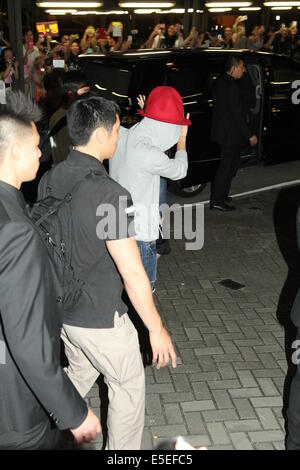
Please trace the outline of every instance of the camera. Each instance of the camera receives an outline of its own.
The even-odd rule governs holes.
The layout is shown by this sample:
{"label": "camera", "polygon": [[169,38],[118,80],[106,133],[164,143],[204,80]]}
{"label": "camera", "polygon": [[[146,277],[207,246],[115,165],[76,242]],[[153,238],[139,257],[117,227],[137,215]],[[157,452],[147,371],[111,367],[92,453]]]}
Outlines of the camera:
{"label": "camera", "polygon": [[12,60],[13,63],[17,62],[16,61],[16,56],[13,56],[11,60]]}

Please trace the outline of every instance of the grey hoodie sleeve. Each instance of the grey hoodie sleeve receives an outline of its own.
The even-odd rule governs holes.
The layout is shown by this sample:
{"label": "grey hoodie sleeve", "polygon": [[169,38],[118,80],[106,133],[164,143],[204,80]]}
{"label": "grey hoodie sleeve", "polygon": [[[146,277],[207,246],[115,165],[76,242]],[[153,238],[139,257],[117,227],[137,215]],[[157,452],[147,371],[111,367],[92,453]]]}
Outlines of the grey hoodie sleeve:
{"label": "grey hoodie sleeve", "polygon": [[147,160],[148,167],[148,171],[153,174],[159,174],[160,176],[168,178],[172,180],[178,180],[183,178],[186,176],[188,167],[187,152],[182,150],[176,152],[174,159],[170,159],[165,153],[156,149],[151,152],[151,160]]}

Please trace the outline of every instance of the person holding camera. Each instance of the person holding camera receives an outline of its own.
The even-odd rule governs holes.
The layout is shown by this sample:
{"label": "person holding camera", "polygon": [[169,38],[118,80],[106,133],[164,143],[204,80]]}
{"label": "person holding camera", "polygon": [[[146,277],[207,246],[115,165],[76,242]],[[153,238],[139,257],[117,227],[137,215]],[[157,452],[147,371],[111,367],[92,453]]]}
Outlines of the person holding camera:
{"label": "person holding camera", "polygon": [[[28,94],[30,93],[32,82],[32,73],[33,65],[36,59],[39,55],[39,50],[34,44],[34,37],[33,32],[30,30],[25,33],[24,38],[23,51],[24,69],[25,89],[25,93]],[[32,96],[33,94],[33,85],[32,87]]]}
{"label": "person holding camera", "polygon": [[232,28],[228,27],[227,26],[224,30],[223,35],[223,49],[231,49],[234,47],[232,38],[233,34]]}
{"label": "person holding camera", "polygon": [[15,80],[19,79],[18,63],[12,49],[10,47],[2,50],[0,61],[0,68],[1,78],[4,82],[6,88],[11,88]]}
{"label": "person holding camera", "polygon": [[279,30],[276,34],[276,36],[273,42],[273,53],[289,56],[290,54],[291,46],[291,42],[289,34],[289,30],[286,26],[285,24],[282,24]]}
{"label": "person holding camera", "polygon": [[152,49],[156,49],[160,48],[161,41],[166,38],[165,37],[166,28],[165,24],[157,24],[154,28],[153,30],[146,41],[141,45],[141,48]]}
{"label": "person holding camera", "polygon": [[85,31],[82,39],[80,45],[82,52],[86,54],[89,54],[94,52],[98,52],[99,49],[97,45],[96,32],[95,28],[92,26],[88,26]]}

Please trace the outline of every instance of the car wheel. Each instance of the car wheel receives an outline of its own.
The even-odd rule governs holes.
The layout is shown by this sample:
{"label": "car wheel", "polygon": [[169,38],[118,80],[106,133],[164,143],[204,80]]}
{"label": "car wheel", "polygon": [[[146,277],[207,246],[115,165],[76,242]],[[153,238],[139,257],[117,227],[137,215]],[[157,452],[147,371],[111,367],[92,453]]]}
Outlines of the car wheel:
{"label": "car wheel", "polygon": [[201,193],[204,189],[206,187],[206,183],[202,183],[195,185],[186,187],[182,187],[180,181],[174,183],[170,188],[172,192],[173,192],[179,196],[186,198],[192,197],[197,195]]}

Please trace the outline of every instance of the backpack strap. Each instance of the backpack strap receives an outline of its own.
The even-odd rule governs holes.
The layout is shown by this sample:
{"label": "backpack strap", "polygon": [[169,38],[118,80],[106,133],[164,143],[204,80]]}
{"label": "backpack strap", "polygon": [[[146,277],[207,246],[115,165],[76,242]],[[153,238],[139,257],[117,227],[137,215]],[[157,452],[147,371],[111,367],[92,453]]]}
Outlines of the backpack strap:
{"label": "backpack strap", "polygon": [[62,129],[67,125],[67,117],[65,116],[63,116],[54,126],[49,132],[49,137],[53,137],[55,135]]}
{"label": "backpack strap", "polygon": [[[90,169],[89,173],[82,179],[78,181],[77,182],[68,193],[64,196],[63,201],[69,202],[73,199],[72,198],[79,188],[84,181],[90,179],[94,176],[100,176],[101,174],[99,171]],[[50,172],[48,172],[44,175],[44,179],[43,183],[46,187],[46,195],[51,196],[52,194],[52,187],[49,181]]]}

